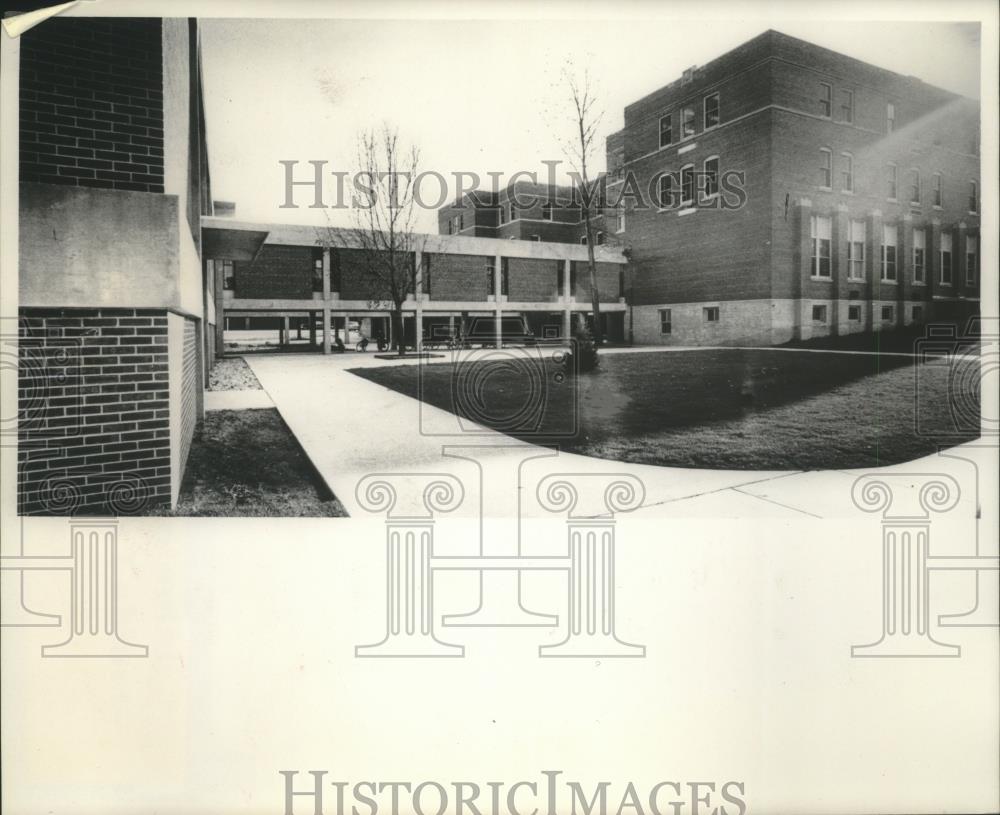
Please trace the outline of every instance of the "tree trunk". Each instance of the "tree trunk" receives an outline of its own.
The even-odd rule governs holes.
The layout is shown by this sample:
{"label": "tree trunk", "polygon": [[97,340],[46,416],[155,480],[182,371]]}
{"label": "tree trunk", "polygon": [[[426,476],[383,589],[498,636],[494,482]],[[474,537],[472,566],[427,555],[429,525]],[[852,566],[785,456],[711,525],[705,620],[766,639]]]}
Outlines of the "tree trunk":
{"label": "tree trunk", "polygon": [[392,312],[392,325],[393,339],[397,353],[400,357],[405,354],[405,339],[403,331],[403,317],[401,305],[396,305]]}
{"label": "tree trunk", "polygon": [[603,334],[600,310],[600,296],[597,284],[596,264],[595,259],[593,229],[588,206],[585,215],[587,220],[585,225],[587,240],[589,272],[593,318],[593,335],[596,346],[601,347],[603,343]]}

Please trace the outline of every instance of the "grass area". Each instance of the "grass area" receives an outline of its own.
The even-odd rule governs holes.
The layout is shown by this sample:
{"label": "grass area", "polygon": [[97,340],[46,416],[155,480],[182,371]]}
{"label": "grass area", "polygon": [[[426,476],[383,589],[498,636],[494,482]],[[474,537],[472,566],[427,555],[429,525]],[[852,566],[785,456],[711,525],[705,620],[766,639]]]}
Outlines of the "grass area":
{"label": "grass area", "polygon": [[347,515],[340,503],[325,486],[289,429],[275,409],[209,411],[195,432],[176,510],[155,513],[178,516],[329,517]]}
{"label": "grass area", "polygon": [[246,362],[240,357],[227,357],[217,359],[210,372],[209,377],[208,390],[213,391],[240,390],[261,390],[261,385]]}
{"label": "grass area", "polygon": [[586,455],[636,463],[703,468],[777,470],[859,468],[903,462],[976,437],[976,431],[957,432],[950,406],[956,388],[966,416],[979,414],[978,378],[952,378],[950,363],[942,361],[915,366],[912,358],[828,353],[733,349],[675,352],[604,354],[597,371],[558,381],[551,363],[540,362],[533,377],[518,365],[498,361],[470,363],[456,369],[452,364],[355,369],[352,373],[510,435]]}

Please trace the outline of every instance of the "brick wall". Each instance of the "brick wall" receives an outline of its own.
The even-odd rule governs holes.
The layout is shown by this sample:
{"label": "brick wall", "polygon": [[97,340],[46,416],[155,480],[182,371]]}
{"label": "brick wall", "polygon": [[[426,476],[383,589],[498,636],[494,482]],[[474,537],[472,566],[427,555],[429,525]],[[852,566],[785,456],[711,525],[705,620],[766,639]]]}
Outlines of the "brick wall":
{"label": "brick wall", "polygon": [[162,40],[160,19],[56,18],[45,21],[22,36],[20,78],[20,181],[156,192],[164,192]]}
{"label": "brick wall", "polygon": [[521,258],[509,258],[507,262],[508,266],[508,300],[514,302],[555,302],[558,298],[558,282],[562,274],[563,262],[558,260]]}
{"label": "brick wall", "polygon": [[308,299],[312,297],[312,280],[315,248],[310,247],[279,245],[263,245],[260,253],[253,262],[236,262],[235,267],[235,281],[234,290],[236,298],[275,298]]}
{"label": "brick wall", "polygon": [[431,268],[431,299],[438,301],[470,301],[485,302],[487,298],[487,263],[492,262],[494,258],[485,256],[429,253]]}
{"label": "brick wall", "polygon": [[167,311],[155,309],[48,309],[24,308],[20,310],[19,351],[18,505],[20,514],[131,514],[153,504],[170,504],[170,460],[167,325]]}
{"label": "brick wall", "polygon": [[183,328],[182,376],[181,381],[180,461],[183,467],[186,462],[198,417],[198,408],[200,381],[198,359],[198,340],[197,323],[194,319],[185,318]]}

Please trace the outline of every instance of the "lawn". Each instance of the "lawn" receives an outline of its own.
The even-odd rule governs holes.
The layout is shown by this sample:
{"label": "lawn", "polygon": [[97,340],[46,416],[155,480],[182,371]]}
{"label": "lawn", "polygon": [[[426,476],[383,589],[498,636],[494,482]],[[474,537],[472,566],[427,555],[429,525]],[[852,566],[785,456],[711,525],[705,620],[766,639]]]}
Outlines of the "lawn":
{"label": "lawn", "polygon": [[328,490],[277,411],[272,409],[208,411],[195,432],[182,484],[177,507],[172,511],[155,510],[151,513],[179,516],[329,517],[347,515],[340,503]]}
{"label": "lawn", "polygon": [[915,366],[912,357],[734,349],[675,352],[602,354],[598,371],[562,379],[550,362],[538,363],[534,375],[526,375],[522,366],[501,362],[473,362],[457,368],[451,364],[355,369],[352,373],[518,438],[590,456],[637,463],[700,468],[777,470],[860,468],[904,462],[977,437],[975,432],[954,432],[949,387],[959,387],[966,412],[978,415],[978,388],[950,381],[948,363],[942,361]]}

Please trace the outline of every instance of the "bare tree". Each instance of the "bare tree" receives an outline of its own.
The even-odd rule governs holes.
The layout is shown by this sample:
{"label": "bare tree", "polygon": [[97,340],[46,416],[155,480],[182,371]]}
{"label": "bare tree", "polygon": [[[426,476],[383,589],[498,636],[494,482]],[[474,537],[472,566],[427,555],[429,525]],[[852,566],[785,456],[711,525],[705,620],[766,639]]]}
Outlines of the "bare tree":
{"label": "bare tree", "polygon": [[595,343],[600,346],[603,340],[594,246],[595,242],[594,220],[599,214],[597,187],[591,183],[589,172],[593,162],[597,139],[604,112],[598,108],[599,100],[589,69],[578,70],[573,62],[566,62],[560,72],[561,84],[568,97],[569,107],[566,116],[572,123],[572,136],[555,135],[575,174],[575,182],[579,195],[588,251],[589,280],[593,318],[593,332]]}
{"label": "bare tree", "polygon": [[340,229],[328,227],[319,243],[331,248],[353,249],[361,254],[362,282],[370,309],[390,311],[393,346],[401,356],[405,351],[403,331],[403,305],[410,294],[416,294],[418,277],[414,254],[420,249],[421,238],[414,230],[416,215],[414,191],[419,161],[419,150],[414,146],[403,146],[396,128],[384,123],[380,130],[363,131],[357,138],[357,166],[354,197],[351,210],[351,225]]}

